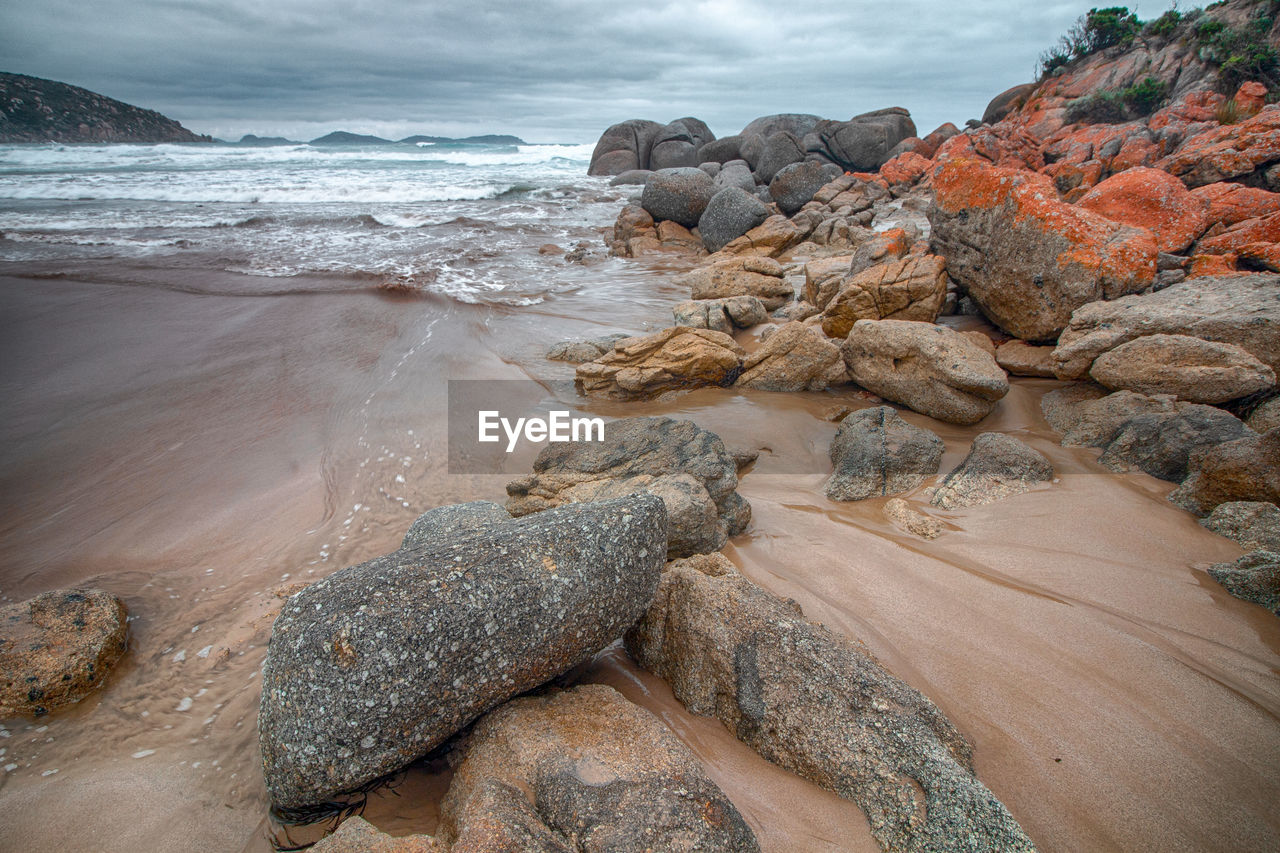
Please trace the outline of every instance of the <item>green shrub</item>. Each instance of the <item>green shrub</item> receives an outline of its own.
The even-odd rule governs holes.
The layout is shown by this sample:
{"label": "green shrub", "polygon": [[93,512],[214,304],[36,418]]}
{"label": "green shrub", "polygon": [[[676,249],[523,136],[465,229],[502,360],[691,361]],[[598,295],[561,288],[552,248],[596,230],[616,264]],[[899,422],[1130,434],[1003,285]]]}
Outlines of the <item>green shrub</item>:
{"label": "green shrub", "polygon": [[1196,26],[1194,32],[1201,58],[1219,67],[1221,83],[1230,92],[1246,81],[1258,81],[1274,88],[1280,81],[1280,54],[1266,39],[1273,22],[1270,16],[1263,14],[1255,17],[1246,25],[1238,29],[1229,27],[1220,21],[1205,19]]}
{"label": "green shrub", "polygon": [[1149,115],[1159,107],[1167,98],[1167,84],[1151,76],[1138,83],[1124,89],[1096,93],[1070,102],[1066,109],[1066,117],[1069,122],[1102,123],[1117,123]]}
{"label": "green shrub", "polygon": [[1113,46],[1126,46],[1131,44],[1141,27],[1139,19],[1124,6],[1099,9],[1091,9],[1084,18],[1083,37],[1077,55],[1083,56]]}
{"label": "green shrub", "polygon": [[1164,38],[1170,36],[1176,31],[1183,16],[1177,9],[1173,8],[1165,12],[1161,16],[1146,24],[1144,32],[1154,37]]}

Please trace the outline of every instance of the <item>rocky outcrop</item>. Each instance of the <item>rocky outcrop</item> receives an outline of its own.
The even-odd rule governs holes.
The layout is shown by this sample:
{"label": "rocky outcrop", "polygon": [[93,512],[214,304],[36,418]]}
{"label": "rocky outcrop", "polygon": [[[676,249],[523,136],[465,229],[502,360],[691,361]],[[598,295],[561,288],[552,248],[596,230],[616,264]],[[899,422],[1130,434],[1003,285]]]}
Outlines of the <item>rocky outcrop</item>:
{"label": "rocky outcrop", "polygon": [[513,515],[522,516],[567,504],[634,492],[657,494],[667,503],[668,550],[673,557],[718,550],[732,536],[744,531],[750,519],[750,506],[737,492],[737,466],[718,436],[688,421],[665,418],[631,418],[608,423],[603,441],[548,445],[535,459],[533,474],[507,484],[507,508]]}
{"label": "rocky outcrop", "polygon": [[668,565],[652,607],[626,638],[628,651],[645,668],[665,679],[689,711],[716,716],[741,740],[769,760],[857,803],[866,813],[872,834],[886,851],[973,850],[1029,851],[1035,849],[1006,809],[973,774],[971,748],[960,733],[927,698],[886,671],[864,647],[805,619],[794,602],[784,601],[748,581],[720,554]]}
{"label": "rocky outcrop", "polygon": [[655,137],[663,129],[663,125],[649,120],[633,119],[610,126],[601,136],[593,152],[587,174],[594,176],[607,176],[618,175],[626,171],[649,168],[649,157]]}
{"label": "rocky outcrop", "polygon": [[671,168],[654,172],[646,182],[641,199],[641,205],[656,221],[669,220],[688,228],[695,228],[716,191],[711,177],[698,168]]}
{"label": "rocky outcrop", "polygon": [[846,122],[820,122],[803,138],[806,152],[816,154],[848,171],[869,172],[877,169],[892,156],[893,149],[903,140],[916,135],[916,129],[907,110],[895,106],[857,116]]}
{"label": "rocky outcrop", "polygon": [[0,144],[52,142],[67,143],[168,143],[213,142],[211,137],[193,133],[178,123],[152,110],[139,108],[75,86],[20,74],[0,73]]}
{"label": "rocky outcrop", "polygon": [[737,296],[718,299],[688,300],[673,307],[674,325],[709,329],[729,334],[736,328],[747,328],[767,322],[768,314],[763,304],[755,296]]}
{"label": "rocky outcrop", "polygon": [[[605,685],[582,685],[572,689],[517,699],[488,714],[476,724],[470,736],[465,758],[457,768],[442,808],[443,835],[456,841],[453,850],[529,850],[525,845],[495,847],[490,826],[477,825],[477,815],[486,823],[513,828],[533,819],[537,835],[556,840],[558,851],[605,850],[632,853],[651,851],[718,851],[752,853],[759,850],[753,834],[736,808],[708,776],[692,753],[656,718]],[[504,800],[490,795],[495,788],[513,793]]]}
{"label": "rocky outcrop", "polygon": [[1154,293],[1130,296],[1110,302],[1097,302],[1078,309],[1059,339],[1054,355],[1058,377],[1072,379],[1085,376],[1100,355],[1130,340],[1150,334],[1183,335],[1240,346],[1274,370],[1280,370],[1280,301],[1274,297],[1280,286],[1280,274],[1255,274],[1197,278]]}
{"label": "rocky outcrop", "polygon": [[736,382],[735,386],[770,391],[817,391],[845,381],[846,375],[840,349],[810,326],[800,322],[789,322],[768,337],[760,348],[748,355],[743,364],[743,372]]}
{"label": "rocky outcrop", "polygon": [[112,667],[126,651],[128,640],[127,612],[123,601],[98,589],[61,589],[0,608],[0,714],[0,719],[16,716],[40,716],[77,702],[103,686]]}
{"label": "rocky outcrop", "polygon": [[970,424],[983,420],[1008,391],[1008,380],[992,355],[965,336],[950,329],[928,323],[894,320],[857,320],[841,348],[852,381],[880,396],[937,419],[953,423]]}
{"label": "rocky outcrop", "polygon": [[1280,504],[1280,429],[1274,429],[1262,435],[1247,434],[1237,439],[1204,447],[1193,454],[1189,464],[1192,473],[1169,497],[1170,501],[1197,515],[1206,515],[1220,504],[1235,501],[1260,501]]}
{"label": "rocky outcrop", "polygon": [[858,320],[878,320],[887,319],[933,323],[940,311],[947,291],[946,260],[935,255],[910,255],[904,258],[868,268],[841,280],[836,293],[826,305],[822,315],[822,330],[830,337],[845,338]]}
{"label": "rocky outcrop", "polygon": [[699,151],[705,145],[715,140],[715,136],[703,121],[691,117],[685,117],[671,122],[659,130],[654,137],[646,167],[654,171],[671,168],[688,167],[696,167],[703,161],[699,159]]}
{"label": "rocky outcrop", "polygon": [[906,422],[892,407],[882,406],[851,413],[843,419],[830,447],[833,473],[824,485],[824,491],[831,500],[852,501],[910,491],[938,472],[945,445],[935,434]]}
{"label": "rocky outcrop", "polygon": [[1264,108],[1255,116],[1239,123],[1207,128],[1185,141],[1176,152],[1156,163],[1157,167],[1179,178],[1189,187],[1197,187],[1221,181],[1247,179],[1280,159],[1280,105],[1273,104]]}
{"label": "rocky outcrop", "polygon": [[1145,394],[1168,394],[1193,402],[1213,404],[1222,403],[1269,389],[1275,384],[1275,372],[1246,350],[1233,344],[1216,342],[1180,335],[1154,334],[1133,339],[1102,354],[1092,363],[1089,376],[1111,390],[1130,390]]}
{"label": "rocky outcrop", "polygon": [[1209,569],[1209,574],[1227,589],[1233,596],[1262,606],[1280,617],[1280,552],[1260,550],[1242,556],[1234,563],[1217,564]]}
{"label": "rocky outcrop", "polygon": [[612,351],[595,360],[577,365],[575,382],[580,392],[589,396],[605,396],[617,399],[646,399],[668,392],[707,386],[726,386],[732,384],[740,374],[745,351],[723,332],[677,326],[646,336],[626,338],[618,341]]}
{"label": "rocky outcrop", "polygon": [[712,299],[746,295],[757,297],[768,310],[775,310],[794,298],[794,288],[785,280],[782,266],[770,258],[748,256],[725,258],[697,268],[674,279],[676,285],[690,288],[691,299]]}
{"label": "rocky outcrop", "polygon": [[577,665],[614,640],[648,606],[666,550],[666,510],[660,499],[634,495],[616,500],[560,507],[536,516],[483,526],[469,534],[445,535],[327,576],[289,599],[274,625],[264,666],[259,732],[266,785],[275,804],[288,809],[324,802],[412,762],[440,744],[485,711]]}
{"label": "rocky outcrop", "polygon": [[1114,299],[1150,288],[1155,281],[1157,248],[1150,231],[1116,223],[1093,212],[1058,201],[1056,191],[1047,177],[1029,172],[990,166],[977,159],[958,158],[946,161],[934,171],[935,202],[927,212],[932,229],[932,252],[946,257],[948,274],[968,291],[989,318],[1013,336],[1030,341],[1052,340],[1067,326],[1075,309],[1094,301]]}
{"label": "rocky outcrop", "polygon": [[1208,529],[1237,543],[1245,551],[1263,550],[1280,552],[1280,508],[1273,503],[1253,501],[1235,501],[1220,504],[1200,523]]}
{"label": "rocky outcrop", "polygon": [[1178,401],[1170,395],[1147,395],[1126,391],[1109,394],[1094,385],[1052,391],[1042,399],[1042,408],[1051,426],[1061,434],[1063,446],[1102,447],[1101,464],[1115,471],[1141,470],[1155,477],[1177,483],[1187,478],[1197,451],[1252,434],[1242,422],[1229,413],[1211,406]]}
{"label": "rocky outcrop", "polygon": [[1000,499],[1029,491],[1038,483],[1052,480],[1054,473],[1052,465],[1044,456],[1013,436],[988,432],[976,437],[967,455],[957,468],[948,474],[943,482],[934,492],[930,500],[932,505],[947,509],[980,506]]}
{"label": "rocky outcrop", "polygon": [[629,336],[619,333],[588,339],[563,341],[552,346],[548,351],[546,356],[548,360],[562,361],[577,364],[587,361],[592,361],[613,350],[615,343]]}
{"label": "rocky outcrop", "polygon": [[770,214],[769,208],[757,197],[738,186],[729,185],[716,190],[699,219],[698,226],[702,241],[709,252],[717,252],[726,245],[764,222]]}

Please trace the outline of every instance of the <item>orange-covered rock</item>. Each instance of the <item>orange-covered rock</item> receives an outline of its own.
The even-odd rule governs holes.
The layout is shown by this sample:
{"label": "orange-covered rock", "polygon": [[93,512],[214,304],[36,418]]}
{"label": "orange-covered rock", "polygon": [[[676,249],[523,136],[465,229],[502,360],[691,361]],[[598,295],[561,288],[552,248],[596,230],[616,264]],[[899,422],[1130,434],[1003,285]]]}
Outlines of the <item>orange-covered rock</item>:
{"label": "orange-covered rock", "polygon": [[1078,206],[1093,211],[1114,221],[1148,229],[1155,235],[1157,247],[1161,251],[1177,254],[1189,247],[1208,227],[1208,201],[1192,194],[1181,181],[1164,171],[1140,167],[1116,174],[1098,184],[1077,202]]}
{"label": "orange-covered rock", "polygon": [[1258,242],[1242,246],[1239,255],[1239,259],[1244,262],[1249,268],[1280,272],[1280,243],[1272,242]]}
{"label": "orange-covered rock", "polygon": [[1224,96],[1215,92],[1202,90],[1190,93],[1176,102],[1157,111],[1148,119],[1147,126],[1154,131],[1162,130],[1171,125],[1182,125],[1200,123],[1215,122],[1217,109],[1226,101]]}
{"label": "orange-covered rock", "polygon": [[1259,243],[1280,243],[1280,209],[1269,215],[1242,221],[1232,226],[1217,236],[1201,240],[1197,245],[1198,252],[1206,254],[1240,254],[1245,247]]}
{"label": "orange-covered rock", "polygon": [[1218,182],[1197,188],[1191,192],[1208,203],[1208,220],[1210,226],[1221,224],[1227,226],[1280,211],[1280,194],[1235,183]]}
{"label": "orange-covered rock", "polygon": [[880,176],[891,185],[896,184],[913,184],[917,182],[925,175],[932,165],[931,161],[914,152],[905,152],[886,162],[880,169]]}
{"label": "orange-covered rock", "polygon": [[1247,176],[1280,159],[1280,105],[1271,105],[1262,109],[1256,116],[1234,125],[1217,126],[1199,133],[1189,139],[1173,154],[1159,161],[1156,165],[1180,178],[1191,188],[1220,181]]}
{"label": "orange-covered rock", "polygon": [[1249,81],[1241,84],[1234,97],[1239,114],[1248,116],[1255,115],[1264,107],[1267,90],[1266,86],[1256,81]]}
{"label": "orange-covered rock", "polygon": [[981,158],[999,166],[1037,170],[1044,168],[1045,162],[1039,139],[1023,131],[1003,125],[992,127],[985,126],[973,129],[952,137],[942,144],[934,158],[937,162],[958,158]]}
{"label": "orange-covered rock", "polygon": [[986,315],[1013,336],[1033,341],[1054,339],[1066,325],[1075,309],[1095,300],[1112,299],[1149,288],[1155,280],[1157,247],[1152,232],[1115,222],[1089,210],[1061,202],[1047,175],[996,167],[971,159],[952,159],[938,165],[933,172],[935,200],[928,213],[932,228],[933,252],[946,257],[948,274],[964,286]]}
{"label": "orange-covered rock", "polygon": [[1194,278],[1235,274],[1237,270],[1236,263],[1237,255],[1233,254],[1197,254],[1192,256],[1187,278]]}

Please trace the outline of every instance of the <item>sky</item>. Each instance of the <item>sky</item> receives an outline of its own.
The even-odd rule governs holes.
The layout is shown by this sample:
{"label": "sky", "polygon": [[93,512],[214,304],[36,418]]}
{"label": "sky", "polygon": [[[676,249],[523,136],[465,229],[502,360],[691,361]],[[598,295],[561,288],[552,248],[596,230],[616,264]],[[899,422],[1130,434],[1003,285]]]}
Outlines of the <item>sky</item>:
{"label": "sky", "polygon": [[[948,120],[958,125],[980,115],[993,95],[1033,78],[1037,59],[1088,7],[1088,1],[1031,3],[1021,0],[973,0],[969,2],[778,0],[627,0],[483,0],[420,2],[386,0],[6,0],[0,4],[0,69],[70,83],[139,106],[155,109],[196,131],[231,140],[250,133],[306,140],[338,129],[396,138],[416,133],[452,136],[509,132],[532,142],[593,142],[608,125],[634,117],[666,122],[685,116],[701,117],[719,137],[737,132],[754,117],[779,112],[802,112],[839,120],[889,105],[909,108],[921,136]],[[1137,8],[1143,18],[1156,17],[1164,7]]]}

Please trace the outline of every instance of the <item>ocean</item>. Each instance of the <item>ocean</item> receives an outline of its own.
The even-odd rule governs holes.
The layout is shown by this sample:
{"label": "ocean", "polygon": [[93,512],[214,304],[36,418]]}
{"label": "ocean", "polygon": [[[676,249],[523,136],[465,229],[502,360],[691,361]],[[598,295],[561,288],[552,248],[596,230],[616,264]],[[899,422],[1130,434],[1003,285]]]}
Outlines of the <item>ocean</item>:
{"label": "ocean", "polygon": [[369,146],[109,145],[0,145],[0,262],[64,265],[85,261],[118,261],[149,268],[199,268],[277,279],[309,275],[345,277],[362,283],[390,284],[444,294],[460,300],[530,304],[541,300],[558,283],[525,275],[538,265],[526,248],[599,239],[593,230],[616,214],[616,193],[602,193],[605,181],[585,177],[591,145],[398,144]]}

